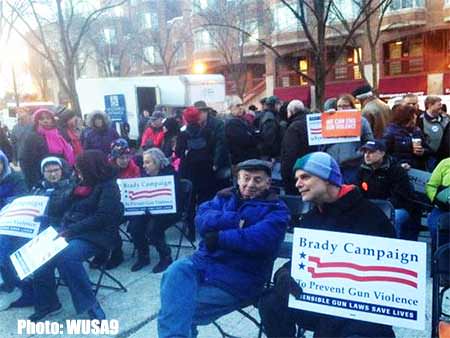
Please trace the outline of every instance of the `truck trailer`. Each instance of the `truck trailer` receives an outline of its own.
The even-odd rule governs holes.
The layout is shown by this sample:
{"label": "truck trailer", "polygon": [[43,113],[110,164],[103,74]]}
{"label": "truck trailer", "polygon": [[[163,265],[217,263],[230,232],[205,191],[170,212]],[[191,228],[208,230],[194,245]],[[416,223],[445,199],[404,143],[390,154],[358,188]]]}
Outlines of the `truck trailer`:
{"label": "truck trailer", "polygon": [[183,107],[191,105],[200,100],[205,101],[210,107],[223,112],[225,103],[225,81],[223,75],[211,74],[203,75],[144,76],[134,77],[86,78],[77,80],[76,85],[83,117],[96,110],[105,111],[113,122],[127,122],[130,126],[130,138],[138,139],[138,126],[140,116],[145,109],[152,113],[156,105],[178,106]]}

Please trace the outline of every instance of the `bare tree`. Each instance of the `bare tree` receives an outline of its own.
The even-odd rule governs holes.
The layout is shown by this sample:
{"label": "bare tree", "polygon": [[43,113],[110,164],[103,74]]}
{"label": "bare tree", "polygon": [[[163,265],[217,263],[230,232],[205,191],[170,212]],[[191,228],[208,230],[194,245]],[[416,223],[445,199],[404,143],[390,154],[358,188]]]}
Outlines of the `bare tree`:
{"label": "bare tree", "polygon": [[[364,36],[367,40],[370,51],[370,59],[372,74],[371,73],[372,80],[372,84],[374,92],[378,92],[378,83],[379,77],[377,68],[378,62],[378,44],[381,34],[381,32],[385,15],[394,0],[380,0],[376,5],[378,9],[377,11],[377,15],[372,15],[376,12],[373,11],[374,3],[369,3],[369,0],[352,0],[354,5],[358,7],[365,19],[364,26]],[[337,16],[344,31],[340,31],[341,34],[348,34],[350,27],[349,23],[345,17],[343,16],[341,12],[337,12]],[[357,52],[357,62],[363,78],[368,82],[367,78],[364,73],[364,66],[361,55]],[[355,36],[353,36],[350,42],[354,47],[357,47],[357,42]]]}
{"label": "bare tree", "polygon": [[[27,0],[27,7],[21,11],[10,2],[5,0],[6,4],[12,12],[17,15],[18,20],[14,22],[9,21],[4,15],[3,18],[28,45],[34,51],[48,62],[54,73],[62,90],[66,93],[75,111],[81,111],[78,96],[76,90],[76,68],[79,53],[87,33],[94,22],[111,9],[126,2],[128,0],[108,0],[102,1],[102,5],[98,6],[91,1],[81,0]],[[24,34],[23,27],[29,31]]]}
{"label": "bare tree", "polygon": [[[247,90],[248,84],[247,72],[248,70],[248,57],[254,54],[260,48],[256,40],[259,35],[260,24],[257,19],[258,15],[252,15],[258,8],[254,2],[246,0],[239,0],[233,1],[219,0],[216,4],[205,9],[198,9],[198,14],[201,19],[200,27],[208,32],[213,47],[219,54],[225,66],[226,73],[230,76],[237,94],[242,100]],[[238,27],[238,30],[230,28],[234,26]],[[244,32],[250,32],[246,35]]]}
{"label": "bare tree", "polygon": [[[347,17],[349,9],[342,7],[342,1],[338,0],[280,0],[283,5],[287,7],[297,20],[301,30],[297,32],[305,37],[308,45],[307,49],[312,56],[312,63],[314,71],[313,75],[305,74],[297,68],[293,69],[311,84],[315,86],[315,100],[317,108],[321,108],[325,97],[325,85],[327,76],[332,70],[336,62],[351,43],[354,36],[368,19],[381,8],[386,0],[367,0],[356,8],[350,19],[346,20],[348,26],[345,34],[340,34],[335,42],[336,50],[332,58],[327,57],[327,47],[329,44],[329,40],[336,26],[341,23],[335,18],[343,17]],[[264,47],[272,51],[277,58],[283,59],[283,55],[271,43],[268,37],[255,39]],[[244,34],[251,38],[252,34],[238,25],[234,22],[230,24],[221,22],[209,24],[212,26],[231,28]],[[268,11],[266,17],[270,18],[272,14]],[[265,32],[269,36],[271,32]]]}

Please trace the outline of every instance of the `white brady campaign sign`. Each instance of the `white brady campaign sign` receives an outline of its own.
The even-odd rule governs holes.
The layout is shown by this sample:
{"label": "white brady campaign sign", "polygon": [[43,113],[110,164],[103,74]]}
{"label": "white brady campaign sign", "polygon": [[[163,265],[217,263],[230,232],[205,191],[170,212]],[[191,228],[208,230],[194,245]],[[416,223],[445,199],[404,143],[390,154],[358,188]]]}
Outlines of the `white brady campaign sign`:
{"label": "white brady campaign sign", "polygon": [[117,180],[121,193],[121,200],[125,208],[125,215],[138,215],[147,213],[156,214],[165,214],[176,213],[176,200],[174,179],[172,175],[168,175],[166,176],[160,176]]}
{"label": "white brady campaign sign", "polygon": [[306,115],[307,120],[308,142],[310,146],[316,145],[320,145],[338,143],[352,142],[360,140],[360,136],[346,137],[331,137],[325,138],[322,134],[322,123],[321,118],[322,114],[320,112],[315,114],[310,114]]}
{"label": "white brady campaign sign", "polygon": [[426,244],[417,242],[378,237],[327,231],[294,228],[291,275],[303,289],[303,293],[297,300],[291,295],[289,301],[289,307],[347,318],[420,330],[425,330],[426,268]]}
{"label": "white brady campaign sign", "polygon": [[35,217],[41,216],[43,215],[49,199],[47,196],[26,196],[17,198],[14,200],[0,211],[0,235],[5,235],[28,238],[32,238],[36,236],[39,230],[40,223],[35,221]]}

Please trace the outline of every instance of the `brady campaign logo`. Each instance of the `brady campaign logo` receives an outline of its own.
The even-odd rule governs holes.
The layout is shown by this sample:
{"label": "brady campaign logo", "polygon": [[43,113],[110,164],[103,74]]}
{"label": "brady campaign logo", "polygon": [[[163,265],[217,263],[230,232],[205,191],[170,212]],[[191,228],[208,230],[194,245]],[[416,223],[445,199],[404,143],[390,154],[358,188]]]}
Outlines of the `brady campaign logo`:
{"label": "brady campaign logo", "polygon": [[347,318],[423,330],[425,325],[426,261],[426,244],[395,239],[336,232],[295,228],[294,232],[292,258],[291,275],[304,291],[298,298],[291,297],[288,304],[292,307]]}

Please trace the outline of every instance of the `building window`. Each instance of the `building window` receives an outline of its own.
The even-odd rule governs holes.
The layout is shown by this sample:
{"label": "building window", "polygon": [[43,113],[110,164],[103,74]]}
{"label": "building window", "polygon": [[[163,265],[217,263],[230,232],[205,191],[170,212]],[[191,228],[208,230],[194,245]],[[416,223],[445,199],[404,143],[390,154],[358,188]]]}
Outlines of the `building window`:
{"label": "building window", "polygon": [[209,7],[214,7],[214,4],[215,0],[194,0],[192,4],[193,4],[193,11],[195,12],[199,12],[205,10]]}
{"label": "building window", "polygon": [[195,50],[203,50],[208,49],[212,47],[212,42],[211,37],[209,32],[205,30],[200,30],[195,32],[194,33],[194,44]]}
{"label": "building window", "polygon": [[337,17],[337,13],[341,15],[346,21],[350,21],[357,17],[359,13],[360,9],[360,7],[356,4],[354,0],[334,0],[334,2],[335,8],[330,9],[329,22],[331,23],[338,22],[342,21]]}
{"label": "building window", "polygon": [[450,0],[445,0],[444,5],[446,7],[450,7]]}
{"label": "building window", "polygon": [[[287,32],[298,31],[301,25],[298,19],[286,5],[282,4],[275,4],[273,10],[274,22],[275,28],[275,32],[279,33],[283,32]],[[296,8],[295,4],[291,5]]]}
{"label": "building window", "polygon": [[424,71],[424,43],[422,35],[418,35],[391,42],[384,44],[384,71],[385,75],[395,75],[419,73]]}
{"label": "building window", "polygon": [[148,46],[143,49],[144,57],[146,62],[150,64],[159,64],[161,63],[161,59],[159,54],[154,46]]}
{"label": "building window", "polygon": [[329,62],[334,62],[333,69],[328,76],[328,80],[333,81],[339,81],[354,80],[361,79],[361,74],[358,61],[362,54],[361,48],[354,48],[348,47],[345,51],[338,56],[336,54],[338,48],[330,48],[327,55]]}
{"label": "building window", "polygon": [[115,44],[116,42],[116,34],[115,29],[109,28],[105,28],[103,31],[103,33],[106,44]]}
{"label": "building window", "polygon": [[[307,59],[300,59],[299,62],[299,70],[304,74],[308,75],[308,63]],[[300,85],[307,85],[308,83],[306,79],[302,76],[301,75],[299,79]]]}
{"label": "building window", "polygon": [[154,30],[158,28],[158,17],[156,13],[152,12],[145,12],[147,13],[143,13],[141,19],[141,25],[142,29],[152,29]]}
{"label": "building window", "polygon": [[388,11],[395,11],[397,10],[408,9],[425,8],[425,0],[393,0],[388,9]]}

